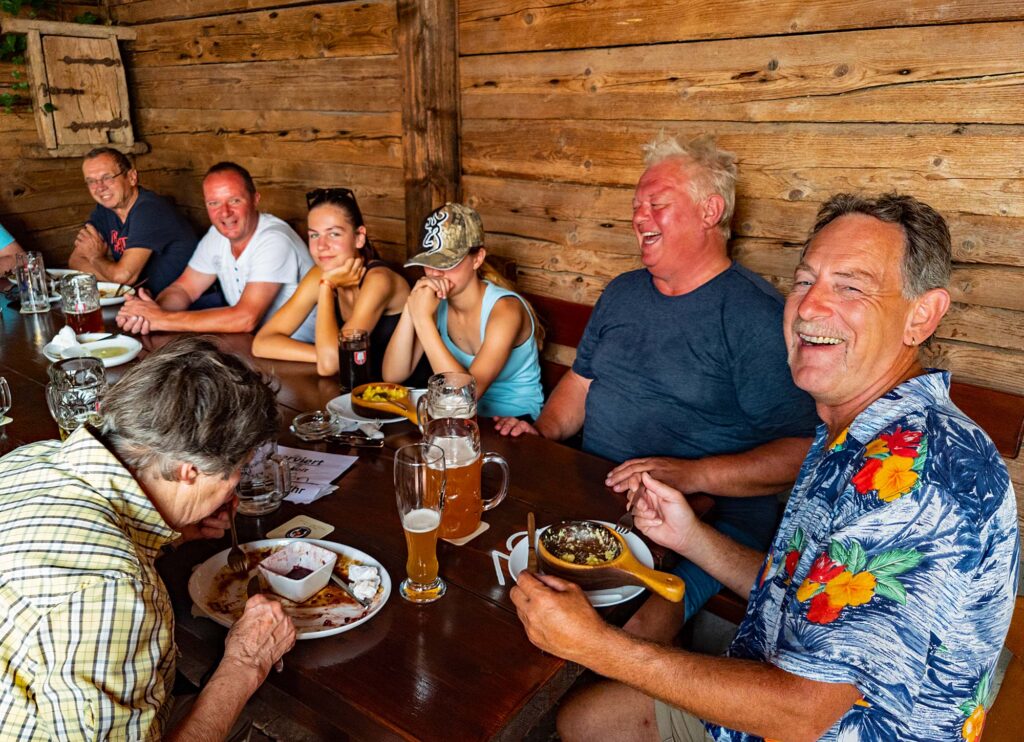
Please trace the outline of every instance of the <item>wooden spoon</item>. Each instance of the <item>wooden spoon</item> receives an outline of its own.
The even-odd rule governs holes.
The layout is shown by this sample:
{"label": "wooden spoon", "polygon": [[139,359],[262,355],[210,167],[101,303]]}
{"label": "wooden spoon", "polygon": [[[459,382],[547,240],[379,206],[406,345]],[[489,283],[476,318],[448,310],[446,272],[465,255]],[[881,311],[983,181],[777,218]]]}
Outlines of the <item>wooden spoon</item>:
{"label": "wooden spoon", "polygon": [[[640,563],[633,554],[623,536],[602,524],[589,521],[563,521],[550,527],[541,535],[538,546],[539,557],[545,572],[557,575],[574,582],[587,590],[612,588],[628,584],[644,586],[669,601],[678,602],[683,599],[686,584],[678,576],[654,570]],[[562,560],[548,549],[555,547],[555,540],[567,531],[578,544],[596,541],[607,544],[607,538],[602,536],[602,532],[610,535],[618,546],[618,553],[609,560],[596,564],[580,564]]]}

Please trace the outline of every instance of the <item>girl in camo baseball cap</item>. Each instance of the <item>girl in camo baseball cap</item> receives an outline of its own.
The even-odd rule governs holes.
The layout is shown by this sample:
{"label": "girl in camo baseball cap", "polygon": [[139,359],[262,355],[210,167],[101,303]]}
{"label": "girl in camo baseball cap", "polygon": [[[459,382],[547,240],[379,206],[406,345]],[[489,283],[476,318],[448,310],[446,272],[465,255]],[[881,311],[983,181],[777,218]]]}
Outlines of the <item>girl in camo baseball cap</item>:
{"label": "girl in camo baseball cap", "polygon": [[435,373],[466,371],[476,378],[479,416],[538,416],[542,400],[538,350],[542,332],[529,303],[514,291],[512,284],[487,263],[482,222],[476,211],[463,204],[448,203],[428,215],[421,230],[420,252],[406,262],[406,267],[421,266],[426,274],[414,286],[384,357],[383,374],[386,381],[402,381],[425,355]]}

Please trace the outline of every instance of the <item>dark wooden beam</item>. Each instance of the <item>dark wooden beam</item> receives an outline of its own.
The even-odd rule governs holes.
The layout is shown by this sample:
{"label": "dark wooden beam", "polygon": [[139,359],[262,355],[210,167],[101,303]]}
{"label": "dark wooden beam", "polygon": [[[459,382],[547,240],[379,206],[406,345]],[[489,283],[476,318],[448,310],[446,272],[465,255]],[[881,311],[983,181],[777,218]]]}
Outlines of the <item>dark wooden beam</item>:
{"label": "dark wooden beam", "polygon": [[398,28],[398,46],[402,78],[402,110],[404,153],[404,175],[407,255],[415,252],[422,220],[431,210],[447,201],[458,201],[460,197],[459,116],[457,17],[456,3],[452,0],[397,0]]}

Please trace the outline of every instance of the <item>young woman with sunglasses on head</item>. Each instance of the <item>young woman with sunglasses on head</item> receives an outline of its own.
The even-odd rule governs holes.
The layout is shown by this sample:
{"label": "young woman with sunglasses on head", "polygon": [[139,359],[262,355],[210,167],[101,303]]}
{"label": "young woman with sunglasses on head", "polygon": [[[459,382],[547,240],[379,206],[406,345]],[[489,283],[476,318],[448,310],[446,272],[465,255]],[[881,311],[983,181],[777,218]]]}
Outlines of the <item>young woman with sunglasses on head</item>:
{"label": "young woman with sunglasses on head", "polygon": [[478,412],[481,417],[500,416],[537,418],[543,401],[538,350],[543,334],[529,304],[486,261],[481,220],[475,210],[460,204],[448,204],[434,211],[423,224],[420,253],[409,260],[405,266],[423,266],[426,275],[414,285],[384,357],[383,375],[386,381],[400,381],[426,357],[435,373],[465,370],[475,376],[478,398]]}
{"label": "young woman with sunglasses on head", "polygon": [[[290,299],[261,328],[254,339],[253,354],[259,357],[310,362],[316,362],[319,375],[339,373],[339,330],[344,329],[362,329],[370,334],[371,379],[380,380],[381,359],[409,294],[409,288],[404,278],[389,268],[372,247],[354,194],[347,188],[315,189],[307,193],[309,249],[315,265],[305,276]],[[314,346],[290,337],[312,311],[316,311]]]}

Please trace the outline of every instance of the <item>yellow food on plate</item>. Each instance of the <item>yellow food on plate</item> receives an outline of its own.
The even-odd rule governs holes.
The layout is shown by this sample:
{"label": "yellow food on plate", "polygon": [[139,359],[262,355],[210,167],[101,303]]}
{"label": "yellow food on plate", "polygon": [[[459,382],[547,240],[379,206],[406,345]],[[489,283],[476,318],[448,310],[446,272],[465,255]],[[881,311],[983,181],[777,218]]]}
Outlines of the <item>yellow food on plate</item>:
{"label": "yellow food on plate", "polygon": [[364,389],[359,398],[364,401],[371,402],[393,402],[404,397],[405,393],[404,388],[390,385],[384,385],[372,384]]}

